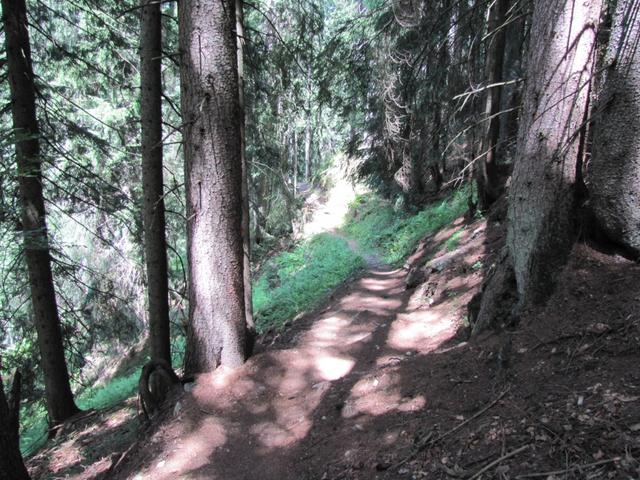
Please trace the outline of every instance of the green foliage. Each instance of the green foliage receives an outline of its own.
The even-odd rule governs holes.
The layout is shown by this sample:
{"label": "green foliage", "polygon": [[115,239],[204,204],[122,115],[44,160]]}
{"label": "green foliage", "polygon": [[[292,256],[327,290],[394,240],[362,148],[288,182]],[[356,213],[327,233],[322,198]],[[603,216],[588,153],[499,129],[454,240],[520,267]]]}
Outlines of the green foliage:
{"label": "green foliage", "polygon": [[328,234],[320,234],[299,245],[291,251],[282,253],[269,260],[262,270],[254,287],[253,298],[257,330],[263,332],[271,328],[280,328],[299,313],[311,309],[324,299],[331,290],[343,282],[364,264],[363,259],[351,250],[344,239]]}
{"label": "green foliage", "polygon": [[[136,394],[142,366],[149,359],[144,355],[124,373],[106,382],[84,390],[77,398],[77,405],[84,410],[99,410],[109,408],[120,403]],[[21,422],[21,434],[20,438],[21,450],[24,456],[28,456],[32,454],[43,445],[47,438],[47,414],[43,401],[26,403],[22,407],[20,416]],[[179,332],[173,336],[172,349],[172,363],[175,369],[183,364],[186,341],[183,332]]]}
{"label": "green foliage", "polygon": [[[136,394],[141,367],[137,366],[122,376],[113,379],[105,384],[86,389],[77,399],[78,406],[84,410],[98,410],[108,408],[119,403]],[[21,413],[21,452],[26,456],[30,455],[43,445],[47,438],[47,414],[43,402],[35,402],[23,406]]]}
{"label": "green foliage", "polygon": [[356,240],[362,247],[366,249],[379,251],[385,261],[393,265],[397,265],[409,254],[423,236],[435,231],[449,223],[464,213],[467,207],[466,200],[467,193],[465,189],[460,189],[450,197],[436,204],[431,205],[414,215],[401,214],[395,211],[391,203],[375,195],[371,194],[360,196],[352,205],[349,219],[344,228],[345,233]]}
{"label": "green foliage", "polygon": [[79,407],[84,410],[95,409],[104,409],[119,403],[135,394],[140,376],[140,369],[139,367],[132,370],[123,376],[113,379],[104,385],[99,386],[88,389],[79,396],[77,402]]}
{"label": "green foliage", "polygon": [[21,425],[20,446],[23,456],[29,456],[42,446],[47,439],[48,434],[47,415],[44,402],[35,402],[23,406],[21,409],[20,418]]}

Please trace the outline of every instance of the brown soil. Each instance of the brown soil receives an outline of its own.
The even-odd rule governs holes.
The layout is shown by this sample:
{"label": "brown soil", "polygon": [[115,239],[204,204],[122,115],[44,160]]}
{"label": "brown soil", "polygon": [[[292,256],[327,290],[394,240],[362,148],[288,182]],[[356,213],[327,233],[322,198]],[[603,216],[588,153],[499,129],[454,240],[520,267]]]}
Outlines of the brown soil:
{"label": "brown soil", "polygon": [[[577,245],[565,270],[559,275],[557,292],[546,305],[520,316],[520,324],[467,342],[466,304],[478,289],[503,241],[500,225],[477,222],[467,225],[460,221],[423,242],[404,269],[394,270],[376,265],[341,290],[323,308],[304,316],[279,336],[262,338],[263,350],[236,371],[218,371],[198,378],[195,387],[134,443],[121,444],[104,453],[103,469],[85,461],[85,472],[58,469],[56,478],[184,479],[303,479],[596,478],[636,478],[640,477],[640,372],[636,367],[640,358],[640,267],[620,258],[603,255],[585,246]],[[425,281],[414,289],[405,289],[406,271],[445,254],[441,269],[428,268]],[[454,253],[446,252],[442,244],[458,229],[465,232]],[[32,471],[51,469],[42,457],[31,463]]]}

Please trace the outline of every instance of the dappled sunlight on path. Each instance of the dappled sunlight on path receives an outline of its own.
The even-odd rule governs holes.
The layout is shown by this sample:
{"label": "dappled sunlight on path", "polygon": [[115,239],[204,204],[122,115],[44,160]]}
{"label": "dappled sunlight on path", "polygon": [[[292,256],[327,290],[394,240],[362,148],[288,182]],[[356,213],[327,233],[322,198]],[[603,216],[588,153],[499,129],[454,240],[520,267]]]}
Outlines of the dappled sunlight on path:
{"label": "dappled sunlight on path", "polygon": [[[453,253],[441,247],[457,230],[464,231],[466,226],[461,221],[423,241],[402,269],[392,269],[373,256],[366,258],[368,270],[333,295],[329,304],[298,319],[273,340],[276,347],[253,356],[243,367],[232,371],[221,369],[198,378],[193,392],[183,397],[175,420],[154,436],[155,450],[133,470],[139,479],[283,479],[326,478],[306,473],[326,471],[326,465],[353,464],[351,443],[357,443],[361,457],[371,444],[378,448],[403,438],[402,424],[417,416],[424,416],[436,403],[432,388],[416,387],[420,373],[438,353],[451,351],[464,307],[481,282],[482,274],[473,268],[484,251],[484,230],[476,227],[459,236],[464,244]],[[355,193],[349,183],[339,178],[326,206],[316,212],[316,222],[305,231],[308,235],[339,228]],[[406,287],[407,271],[433,255],[447,260],[447,271],[440,270],[415,290]],[[356,252],[359,246],[346,238]],[[450,380],[445,377],[438,390]]]}
{"label": "dappled sunlight on path", "polygon": [[162,451],[137,478],[169,479],[178,478],[248,478],[256,476],[267,479],[298,478],[294,473],[299,469],[294,453],[299,446],[330,426],[326,416],[319,413],[323,404],[332,402],[343,420],[357,419],[361,424],[365,419],[393,412],[416,412],[427,404],[424,396],[405,397],[401,387],[401,378],[396,371],[379,366],[381,360],[402,359],[417,352],[432,350],[455,333],[454,322],[443,320],[439,314],[414,316],[407,314],[411,293],[404,288],[404,270],[378,269],[369,271],[354,283],[313,321],[311,316],[297,328],[293,328],[289,339],[283,349],[265,352],[254,357],[243,367],[235,371],[221,370],[199,377],[192,394],[184,398],[184,407],[179,415],[179,430],[164,438]]}

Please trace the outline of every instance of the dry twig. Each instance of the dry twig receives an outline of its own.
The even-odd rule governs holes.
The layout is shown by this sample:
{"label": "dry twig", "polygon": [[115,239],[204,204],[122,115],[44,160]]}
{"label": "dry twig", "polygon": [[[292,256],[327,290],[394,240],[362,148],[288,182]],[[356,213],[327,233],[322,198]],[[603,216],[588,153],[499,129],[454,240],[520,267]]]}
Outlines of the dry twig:
{"label": "dry twig", "polygon": [[472,480],[477,478],[485,472],[496,466],[503,461],[516,455],[528,449],[531,445],[527,444],[527,445],[522,446],[517,449],[510,452],[491,462],[474,474],[467,480]]}
{"label": "dry twig", "polygon": [[400,467],[417,456],[417,454],[429,447],[433,447],[437,443],[441,441],[453,433],[457,431],[469,423],[483,414],[498,403],[506,394],[510,389],[506,389],[495,399],[471,417],[444,433],[433,439],[433,432],[430,432],[419,441],[414,447],[412,452],[402,460],[394,464],[390,469],[396,469]]}
{"label": "dry twig", "polygon": [[580,471],[584,469],[592,468],[598,466],[616,462],[621,460],[621,457],[616,457],[607,459],[587,464],[579,465],[573,465],[565,469],[558,470],[546,472],[542,472],[519,475],[515,479],[548,477],[553,475],[557,475],[569,473],[576,470]]}

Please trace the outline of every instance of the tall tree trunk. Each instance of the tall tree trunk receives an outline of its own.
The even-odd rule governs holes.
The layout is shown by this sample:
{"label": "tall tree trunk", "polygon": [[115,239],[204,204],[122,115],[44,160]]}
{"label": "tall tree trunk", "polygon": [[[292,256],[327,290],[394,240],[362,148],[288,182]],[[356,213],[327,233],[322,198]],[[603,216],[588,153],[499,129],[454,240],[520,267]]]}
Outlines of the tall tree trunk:
{"label": "tall tree trunk", "polygon": [[293,179],[294,195],[297,195],[298,175],[298,141],[297,130],[294,126],[293,135],[292,161],[293,173]]}
{"label": "tall tree trunk", "polygon": [[640,42],[640,0],[619,0],[614,17],[614,23],[605,58],[606,75],[602,94],[595,109],[597,113],[594,136],[593,153],[589,167],[588,176],[592,207],[599,225],[610,239],[624,247],[635,257],[640,259],[640,138],[636,133],[640,127],[640,54],[638,50]]}
{"label": "tall tree trunk", "polygon": [[[506,29],[506,36],[508,40],[506,43],[503,70],[503,77],[505,81],[512,81],[523,77],[523,57],[526,50],[526,42],[530,21],[529,16],[523,15],[523,8],[526,8],[526,4],[512,9],[509,19],[510,23]],[[522,96],[522,82],[503,87],[502,93],[503,107],[508,111],[500,116],[500,142],[505,143],[505,150],[508,146],[510,152],[514,151],[516,137],[518,132],[519,112]]]}
{"label": "tall tree trunk", "polygon": [[22,209],[22,222],[25,260],[27,264],[34,318],[37,334],[45,385],[48,414],[51,426],[55,426],[78,412],[71,392],[53,281],[43,193],[38,123],[36,117],[34,78],[32,67],[25,0],[2,0],[8,69],[16,150],[16,157]]}
{"label": "tall tree trunk", "polygon": [[312,127],[311,114],[309,110],[306,117],[305,136],[305,142],[304,149],[305,147],[304,168],[304,178],[305,182],[310,182],[311,172],[312,140],[313,133],[312,132]]}
{"label": "tall tree trunk", "polygon": [[[481,211],[486,211],[498,197],[500,192],[498,173],[496,162],[496,150],[500,133],[500,117],[502,86],[495,86],[486,90],[485,116],[489,119],[486,123],[486,127],[482,149],[482,155],[478,161],[476,168],[476,181],[478,192],[478,206]],[[488,31],[492,36],[487,50],[486,69],[486,79],[487,85],[492,85],[503,81],[503,66],[505,47],[506,28],[503,26],[510,0],[495,0],[489,14]]]}
{"label": "tall tree trunk", "polygon": [[185,171],[187,198],[187,244],[189,264],[189,327],[185,365],[186,374],[208,371],[221,365],[235,367],[243,363],[246,357],[247,335],[243,272],[242,211],[242,176],[235,21],[235,0],[187,0],[180,3],[179,16],[181,63],[181,106],[184,123]]}
{"label": "tall tree trunk", "polygon": [[305,182],[309,182],[311,175],[312,147],[313,134],[312,125],[311,98],[310,100],[311,92],[312,68],[311,63],[309,63],[307,69],[307,94],[309,98],[307,99],[306,112],[305,141],[305,167],[304,176]]}
{"label": "tall tree trunk", "polygon": [[169,307],[168,300],[168,270],[166,249],[163,177],[162,113],[161,104],[162,89],[161,70],[161,16],[160,3],[154,0],[141,0],[141,28],[140,41],[141,63],[140,73],[141,79],[141,126],[142,160],[144,241],[148,286],[148,303],[150,338],[152,360],[163,360],[171,364]]}
{"label": "tall tree trunk", "polygon": [[247,339],[249,344],[247,348],[248,352],[252,351],[255,332],[255,324],[253,316],[251,268],[251,249],[248,183],[249,167],[246,157],[245,124],[245,100],[244,89],[245,85],[244,74],[244,17],[242,0],[235,0],[237,44],[237,60],[239,95],[240,150],[242,171],[242,230],[243,252],[243,273],[245,308],[245,315],[248,334]]}
{"label": "tall tree trunk", "polygon": [[0,456],[0,477],[4,480],[28,480],[30,477],[24,463],[19,446],[19,419],[20,397],[20,374],[16,372],[13,381],[10,398],[8,400],[5,395],[3,381],[0,374],[0,449],[3,453]]}
{"label": "tall tree trunk", "polygon": [[553,279],[557,271],[565,262],[574,238],[575,185],[582,126],[586,110],[595,49],[596,27],[601,7],[601,0],[576,1],[572,0],[537,0],[534,8],[527,71],[527,81],[510,197],[509,214],[508,245],[512,257],[520,304],[542,301],[551,291],[554,285]]}

